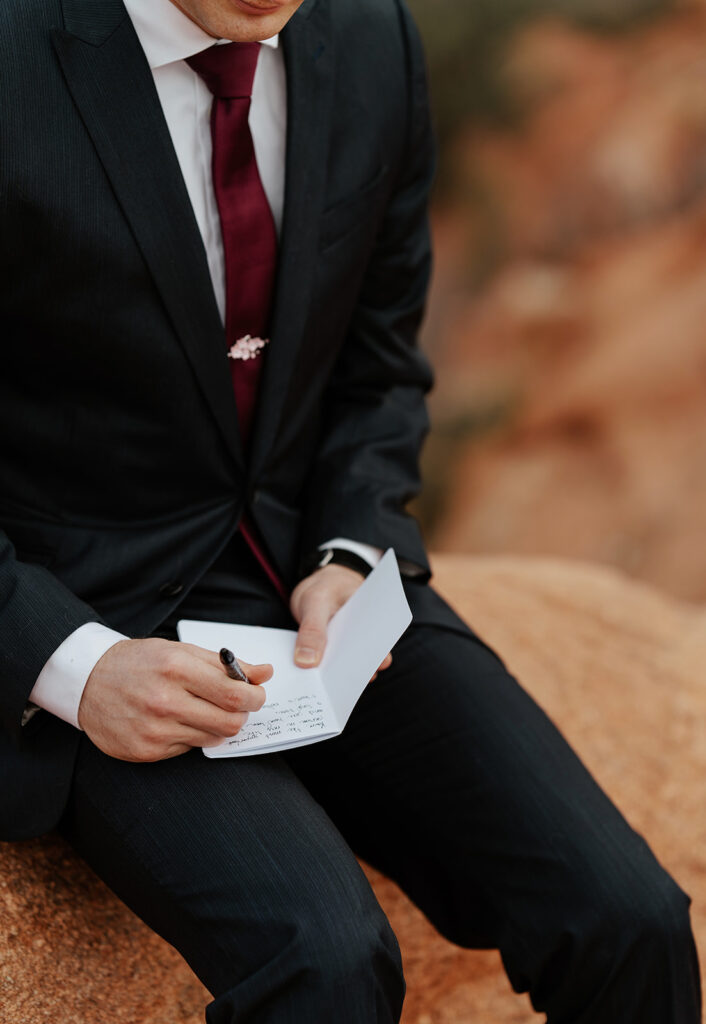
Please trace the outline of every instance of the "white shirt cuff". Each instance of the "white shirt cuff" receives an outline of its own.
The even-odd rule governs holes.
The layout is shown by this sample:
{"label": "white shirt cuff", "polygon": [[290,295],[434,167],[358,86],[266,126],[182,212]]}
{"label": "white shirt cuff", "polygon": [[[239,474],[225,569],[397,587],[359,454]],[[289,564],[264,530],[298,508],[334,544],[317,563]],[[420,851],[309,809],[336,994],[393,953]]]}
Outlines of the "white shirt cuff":
{"label": "white shirt cuff", "polygon": [[344,538],[336,538],[325,543],[319,546],[319,550],[324,550],[330,548],[337,548],[350,551],[362,558],[374,569],[382,557],[384,552],[380,549],[373,546],[351,540]]}
{"label": "white shirt cuff", "polygon": [[[114,645],[127,637],[98,623],[92,622],[79,627],[60,645],[44,666],[30,694],[30,702],[40,708],[46,710],[79,729],[78,711],[84,688],[93,669],[102,656]],[[26,713],[25,721],[29,720]]]}

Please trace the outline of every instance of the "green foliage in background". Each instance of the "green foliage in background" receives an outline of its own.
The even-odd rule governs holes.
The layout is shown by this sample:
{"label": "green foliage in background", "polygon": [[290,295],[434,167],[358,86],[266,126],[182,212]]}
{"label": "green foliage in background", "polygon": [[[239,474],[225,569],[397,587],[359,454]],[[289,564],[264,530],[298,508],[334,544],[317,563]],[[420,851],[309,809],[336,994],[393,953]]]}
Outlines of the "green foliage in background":
{"label": "green foliage in background", "polygon": [[509,106],[498,71],[504,46],[513,31],[535,18],[548,15],[563,16],[597,30],[618,30],[673,5],[669,0],[407,0],[419,26],[427,49],[437,127],[442,145],[450,140],[461,125],[469,120],[488,121],[511,118],[514,112]]}

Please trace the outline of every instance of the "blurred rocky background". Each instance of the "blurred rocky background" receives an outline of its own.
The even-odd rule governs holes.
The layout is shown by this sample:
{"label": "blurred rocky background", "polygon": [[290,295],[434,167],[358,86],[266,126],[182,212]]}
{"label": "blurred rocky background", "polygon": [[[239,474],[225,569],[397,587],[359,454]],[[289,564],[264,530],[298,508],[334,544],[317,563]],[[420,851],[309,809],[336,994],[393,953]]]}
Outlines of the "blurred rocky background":
{"label": "blurred rocky background", "polygon": [[438,551],[537,554],[577,558],[611,564],[683,598],[706,600],[706,4],[635,0],[410,0],[427,47],[441,160],[432,219],[438,261],[423,342],[437,369],[438,386],[432,404],[433,430],[425,455],[426,495],[418,508],[431,547]]}

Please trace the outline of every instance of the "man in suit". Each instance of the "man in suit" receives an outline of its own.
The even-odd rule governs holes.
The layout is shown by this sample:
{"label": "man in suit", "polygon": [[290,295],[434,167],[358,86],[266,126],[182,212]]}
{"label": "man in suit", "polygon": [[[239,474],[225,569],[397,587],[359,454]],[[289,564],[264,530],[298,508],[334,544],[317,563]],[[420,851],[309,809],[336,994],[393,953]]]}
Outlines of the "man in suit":
{"label": "man in suit", "polygon": [[[423,398],[432,381],[415,342],[430,269],[426,212],[433,162],[423,60],[417,35],[402,0],[5,0],[0,12],[2,295],[2,372],[0,376],[0,822],[4,839],[19,839],[57,827],[124,901],[180,951],[213,994],[207,1021],[373,1023],[399,1020],[404,989],[396,940],[354,858],[358,853],[396,879],[446,937],[464,946],[500,948],[511,982],[555,1023],[697,1022],[700,983],[685,894],[666,875],[501,661],[432,590],[422,541],[404,506],[418,488],[417,455],[427,427]],[[397,555],[415,622],[365,693],[341,738],[283,755],[209,761],[198,749],[235,734],[265,700],[263,686],[233,683],[210,652],[174,642],[177,618],[202,618],[299,628],[296,660],[306,668],[321,659],[328,620],[389,546]],[[254,684],[267,684],[268,666],[248,666]]]}

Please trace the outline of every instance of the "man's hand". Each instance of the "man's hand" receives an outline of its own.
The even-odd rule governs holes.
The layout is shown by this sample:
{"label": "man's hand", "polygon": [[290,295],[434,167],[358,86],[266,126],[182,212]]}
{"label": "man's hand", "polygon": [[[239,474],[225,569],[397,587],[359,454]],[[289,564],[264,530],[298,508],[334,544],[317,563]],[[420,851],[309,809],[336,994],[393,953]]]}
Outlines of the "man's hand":
{"label": "man's hand", "polygon": [[214,746],[239,732],[251,711],[259,710],[267,698],[262,684],[272,677],[272,668],[268,665],[252,666],[241,663],[253,685],[232,680],[226,674],[217,655],[193,645],[157,639],[122,640],[108,650],[95,666],[86,684],[78,713],[79,723],[93,743],[108,755],[118,759],[136,762],[158,761],[179,755],[194,747]]}
{"label": "man's hand", "polygon": [[[293,615],[300,626],[295,651],[295,663],[302,668],[318,667],[326,647],[328,623],[335,613],[347,601],[363,582],[364,578],[360,573],[346,567],[332,564],[316,571],[301,581],[292,593],[290,607]],[[392,662],[392,655],[388,654],[378,670],[388,669]]]}

